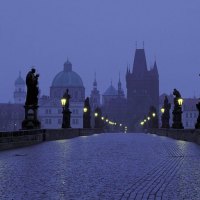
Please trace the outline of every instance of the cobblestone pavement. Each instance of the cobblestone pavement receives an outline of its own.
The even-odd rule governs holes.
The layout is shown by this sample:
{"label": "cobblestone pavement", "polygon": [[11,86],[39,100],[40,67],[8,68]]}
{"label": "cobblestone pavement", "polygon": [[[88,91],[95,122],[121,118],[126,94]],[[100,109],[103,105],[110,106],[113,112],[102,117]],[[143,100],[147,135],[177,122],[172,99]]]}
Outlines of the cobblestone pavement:
{"label": "cobblestone pavement", "polygon": [[69,200],[74,199],[93,200],[100,199],[104,200],[137,199],[148,199],[165,200],[200,199],[200,146],[187,142],[174,140],[169,138],[140,133],[136,134],[122,134],[122,133],[103,134],[58,141],[46,142],[41,144],[19,149],[4,151],[0,152],[0,200],[7,200],[35,200],[40,199],[51,200]]}

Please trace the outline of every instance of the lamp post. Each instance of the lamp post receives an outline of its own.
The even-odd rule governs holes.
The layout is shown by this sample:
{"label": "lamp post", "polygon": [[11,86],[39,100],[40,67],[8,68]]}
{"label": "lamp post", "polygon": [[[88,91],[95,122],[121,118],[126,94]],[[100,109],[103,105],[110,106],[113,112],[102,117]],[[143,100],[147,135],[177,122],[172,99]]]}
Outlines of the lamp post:
{"label": "lamp post", "polygon": [[98,107],[95,109],[94,115],[95,119],[95,126],[93,127],[98,128],[103,128],[103,120],[101,119],[102,115],[101,109]]}
{"label": "lamp post", "polygon": [[70,96],[68,92],[68,89],[67,89],[63,96],[61,100],[61,104],[63,109],[62,114],[63,114],[62,127],[63,128],[71,128],[70,124],[70,120],[71,112],[69,109],[69,102]]}
{"label": "lamp post", "polygon": [[89,100],[88,96],[85,100],[84,104],[83,113],[83,128],[91,128],[91,126],[90,122],[91,116],[90,112],[91,112]]}
{"label": "lamp post", "polygon": [[163,108],[162,106],[161,111],[162,114],[161,119],[162,123],[161,128],[170,128],[169,122],[170,116],[170,112],[169,112],[171,108],[171,105],[168,100],[167,96],[165,96]]}
{"label": "lamp post", "polygon": [[150,106],[149,115],[147,116],[152,116],[147,118],[149,120],[148,124],[150,129],[151,128],[158,128],[158,119],[156,109],[154,106]]}
{"label": "lamp post", "polygon": [[172,113],[173,113],[173,121],[172,128],[177,129],[182,129],[184,128],[182,124],[182,109],[183,99],[182,99],[180,94],[178,90],[174,89],[173,94],[175,96],[174,99],[174,109]]}

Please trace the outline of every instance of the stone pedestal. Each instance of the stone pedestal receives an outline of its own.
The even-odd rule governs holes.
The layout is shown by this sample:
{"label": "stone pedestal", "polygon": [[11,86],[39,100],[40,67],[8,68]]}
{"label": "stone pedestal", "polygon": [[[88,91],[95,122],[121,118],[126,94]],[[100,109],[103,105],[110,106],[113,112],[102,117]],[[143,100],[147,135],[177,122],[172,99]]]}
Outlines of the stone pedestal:
{"label": "stone pedestal", "polygon": [[24,106],[25,110],[25,118],[22,123],[22,129],[39,129],[41,128],[41,124],[39,120],[37,118],[37,114],[38,106],[30,105],[31,106],[26,105]]}
{"label": "stone pedestal", "polygon": [[175,107],[174,111],[172,112],[173,114],[173,121],[172,128],[177,129],[183,129],[184,128],[182,122],[182,112],[181,107],[177,108]]}
{"label": "stone pedestal", "polygon": [[68,109],[64,109],[62,113],[63,113],[63,117],[62,128],[71,128],[70,121],[71,115],[71,111],[67,108]]}

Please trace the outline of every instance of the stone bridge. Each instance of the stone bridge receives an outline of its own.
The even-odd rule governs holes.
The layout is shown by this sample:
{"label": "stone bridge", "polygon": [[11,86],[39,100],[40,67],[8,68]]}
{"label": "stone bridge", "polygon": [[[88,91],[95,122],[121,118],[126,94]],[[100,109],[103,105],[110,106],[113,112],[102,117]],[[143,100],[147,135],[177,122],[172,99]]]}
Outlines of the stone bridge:
{"label": "stone bridge", "polygon": [[89,136],[82,136],[71,139],[43,142],[39,144],[17,149],[0,151],[0,199],[4,200],[22,200],[35,200],[39,199],[54,200],[69,200],[78,199],[93,200],[100,199],[104,200],[118,199],[168,199],[172,200],[193,199],[200,200],[200,146],[190,142],[175,140],[167,137],[163,137],[152,134],[136,133],[102,133]]}

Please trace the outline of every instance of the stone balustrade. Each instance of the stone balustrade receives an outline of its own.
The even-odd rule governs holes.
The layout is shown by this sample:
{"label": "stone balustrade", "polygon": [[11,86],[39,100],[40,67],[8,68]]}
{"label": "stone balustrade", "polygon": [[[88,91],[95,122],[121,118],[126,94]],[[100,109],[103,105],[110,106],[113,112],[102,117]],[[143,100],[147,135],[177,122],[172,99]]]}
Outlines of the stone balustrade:
{"label": "stone balustrade", "polygon": [[164,129],[160,128],[158,129],[148,129],[147,132],[152,134],[156,134],[156,135],[169,137],[174,139],[186,141],[193,142],[199,144],[200,144],[200,130],[198,129]]}
{"label": "stone balustrade", "polygon": [[104,132],[100,129],[39,129],[35,130],[22,130],[11,132],[0,132],[0,150],[12,149],[13,148],[28,146],[33,144],[37,144],[45,141],[49,141],[63,139],[68,139],[80,136],[86,136]]}

